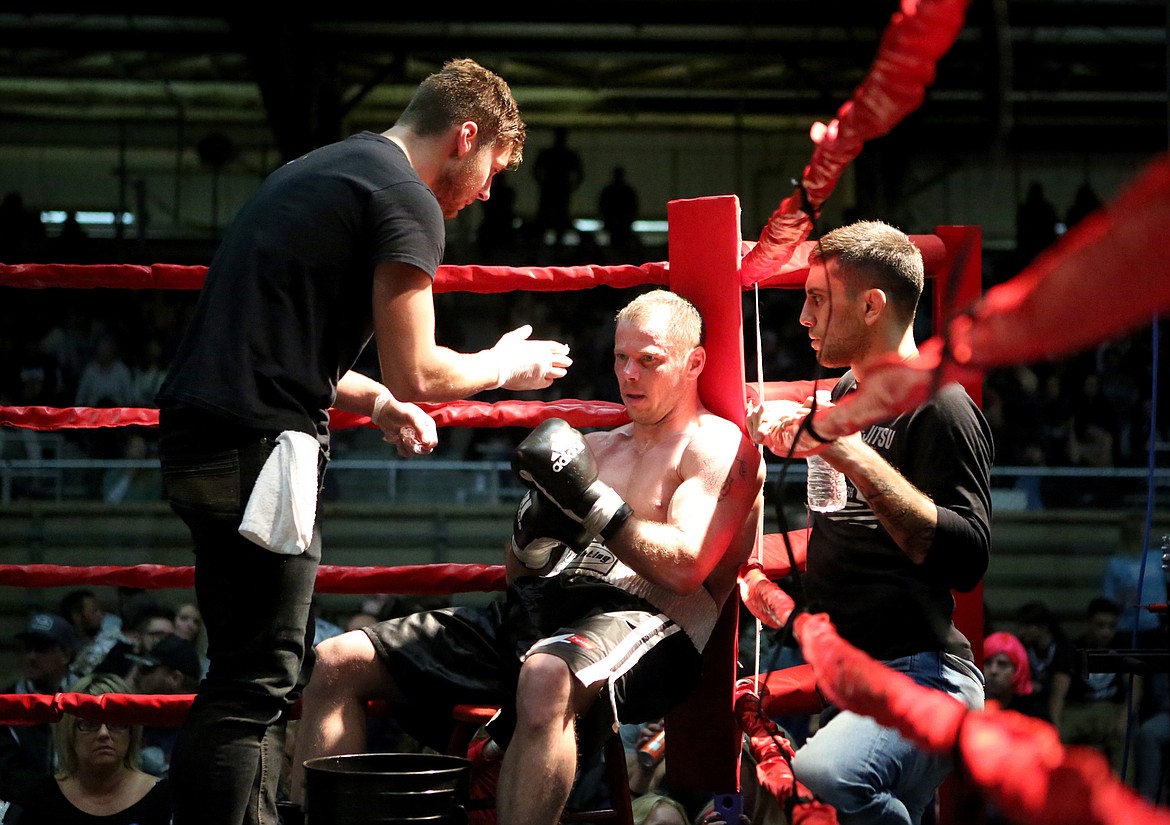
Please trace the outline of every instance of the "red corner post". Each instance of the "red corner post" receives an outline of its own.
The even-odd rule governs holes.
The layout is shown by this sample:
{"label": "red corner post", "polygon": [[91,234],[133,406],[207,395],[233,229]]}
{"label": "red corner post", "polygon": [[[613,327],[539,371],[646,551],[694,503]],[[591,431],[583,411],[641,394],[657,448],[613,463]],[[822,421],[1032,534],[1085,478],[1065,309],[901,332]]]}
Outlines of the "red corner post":
{"label": "red corner post", "polygon": [[[948,313],[952,314],[972,304],[982,293],[982,269],[981,228],[977,226],[938,226],[935,231],[946,247],[946,255],[936,271],[933,300],[933,324],[935,334],[941,334],[949,320]],[[970,640],[978,666],[982,666],[983,648],[983,589],[981,584],[969,593],[956,594],[955,624]],[[982,407],[982,381],[965,383],[965,389],[978,406]]]}
{"label": "red corner post", "polygon": [[[745,428],[745,382],[742,290],[739,277],[740,249],[740,206],[736,196],[719,196],[668,202],[669,288],[694,303],[704,318],[708,359],[700,381],[700,394],[706,408]],[[688,699],[669,714],[666,721],[667,775],[671,786],[713,794],[738,792],[742,734],[732,713],[733,689],[736,676],[737,631],[739,600],[733,592],[704,652],[704,664],[700,684]]]}

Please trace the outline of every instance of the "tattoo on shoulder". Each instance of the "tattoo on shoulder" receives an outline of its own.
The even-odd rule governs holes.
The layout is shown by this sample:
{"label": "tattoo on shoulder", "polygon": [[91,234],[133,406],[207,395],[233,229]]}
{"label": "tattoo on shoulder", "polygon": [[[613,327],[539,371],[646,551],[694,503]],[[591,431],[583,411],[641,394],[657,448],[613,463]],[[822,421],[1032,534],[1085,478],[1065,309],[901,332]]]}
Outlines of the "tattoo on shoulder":
{"label": "tattoo on shoulder", "polygon": [[725,499],[730,495],[732,485],[738,476],[739,480],[746,477],[747,471],[745,462],[741,459],[737,458],[730,469],[721,486],[718,497],[719,502]]}

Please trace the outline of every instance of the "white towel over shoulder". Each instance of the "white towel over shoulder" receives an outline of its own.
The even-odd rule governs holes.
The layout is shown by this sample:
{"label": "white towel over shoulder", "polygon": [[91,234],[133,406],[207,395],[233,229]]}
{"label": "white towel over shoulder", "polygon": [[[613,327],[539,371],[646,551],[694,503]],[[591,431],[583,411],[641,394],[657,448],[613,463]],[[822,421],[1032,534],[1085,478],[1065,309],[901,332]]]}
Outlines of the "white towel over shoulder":
{"label": "white towel over shoulder", "polygon": [[258,545],[279,554],[298,555],[308,548],[313,537],[318,493],[318,460],[320,445],[315,436],[292,430],[281,433],[276,440],[275,448],[261,469],[245,510],[239,529],[240,534]]}

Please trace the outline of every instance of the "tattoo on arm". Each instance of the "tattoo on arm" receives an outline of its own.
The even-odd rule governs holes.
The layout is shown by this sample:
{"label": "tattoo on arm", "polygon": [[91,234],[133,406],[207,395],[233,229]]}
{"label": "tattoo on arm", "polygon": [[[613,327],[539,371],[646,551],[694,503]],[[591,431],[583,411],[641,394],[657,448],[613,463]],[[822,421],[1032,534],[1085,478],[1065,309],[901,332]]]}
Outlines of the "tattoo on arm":
{"label": "tattoo on arm", "polygon": [[737,458],[721,486],[718,496],[718,501],[723,501],[730,495],[731,489],[737,475],[741,479],[745,478],[747,473],[745,463],[742,458]]}
{"label": "tattoo on arm", "polygon": [[878,480],[872,483],[871,490],[865,492],[865,498],[874,513],[887,531],[904,550],[917,561],[921,561],[933,543],[934,535],[933,525],[925,523],[910,501],[898,493],[894,485]]}

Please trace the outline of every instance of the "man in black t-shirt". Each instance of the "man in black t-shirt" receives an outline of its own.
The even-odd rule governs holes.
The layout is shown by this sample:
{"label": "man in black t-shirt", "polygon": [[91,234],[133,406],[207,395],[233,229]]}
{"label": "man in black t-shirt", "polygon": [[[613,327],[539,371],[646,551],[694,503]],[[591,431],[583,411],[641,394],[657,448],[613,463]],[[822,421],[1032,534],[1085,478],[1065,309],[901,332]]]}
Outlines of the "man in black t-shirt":
{"label": "man in black t-shirt", "polygon": [[[494,347],[469,355],[436,344],[432,283],[445,250],[444,219],[489,196],[494,175],[520,163],[526,129],[506,82],[471,60],[455,60],[422,82],[394,127],[381,134],[366,132],[310,152],[282,166],[267,178],[228,227],[207,274],[196,312],[157,397],[160,414],[160,455],[167,499],[191,529],[196,548],[196,593],[208,636],[209,666],[172,758],[177,824],[275,822],[275,784],[280,772],[284,713],[291,705],[311,647],[310,603],[321,553],[316,501],[328,457],[330,408],[369,416],[403,455],[431,452],[437,442],[434,422],[410,400],[449,401],[491,389],[531,390],[549,386],[571,363],[563,343],[531,339],[528,325],[503,335]],[[352,369],[355,361],[372,337],[379,357],[381,382]]]}
{"label": "man in black t-shirt", "polygon": [[[1120,638],[1117,630],[1122,607],[1107,597],[1096,597],[1089,602],[1086,612],[1086,631],[1073,646],[1073,654],[1052,664],[1050,706],[1053,725],[1059,730],[1062,742],[1074,745],[1088,745],[1102,752],[1119,776],[1122,770],[1128,717],[1129,677],[1119,672],[1086,673],[1080,665],[1082,651],[1089,650],[1117,649],[1133,646]],[[1133,678],[1134,706],[1140,705],[1142,679],[1136,674]]]}
{"label": "man in black t-shirt", "polygon": [[[847,478],[847,500],[842,510],[813,514],[804,581],[808,610],[827,613],[843,638],[891,668],[907,674],[918,684],[945,691],[972,707],[983,707],[982,674],[972,659],[969,643],[953,625],[953,590],[969,591],[979,584],[989,562],[991,434],[982,414],[960,385],[944,386],[919,409],[827,443],[800,425],[810,410],[810,402],[766,400],[757,425],[758,439],[778,456],[818,454]],[[826,234],[811,257],[801,318],[823,368],[849,368],[831,391],[834,403],[866,381],[866,366],[876,358],[914,358],[913,320],[924,280],[921,254],[905,234],[881,222],[858,222]],[[830,707],[817,731],[797,753],[793,767],[796,778],[835,809],[842,825],[865,823],[918,823],[951,765],[949,758],[923,752],[896,733],[859,714]]]}

